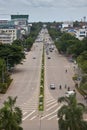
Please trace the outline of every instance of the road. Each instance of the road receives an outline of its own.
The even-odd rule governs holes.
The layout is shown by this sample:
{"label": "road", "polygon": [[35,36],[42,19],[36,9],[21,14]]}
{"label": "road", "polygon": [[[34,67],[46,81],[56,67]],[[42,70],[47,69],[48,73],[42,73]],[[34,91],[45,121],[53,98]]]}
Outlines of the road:
{"label": "road", "polygon": [[12,77],[13,80],[7,92],[5,93],[7,94],[0,94],[0,107],[2,107],[3,102],[8,98],[6,97],[11,96],[13,97],[17,96],[18,97],[17,100],[17,104],[16,102],[17,106],[18,106],[22,109],[23,115],[23,120],[24,122],[30,113],[35,113],[37,116],[38,100],[39,89],[40,79],[40,74],[42,58],[43,43],[37,44],[39,43],[35,43],[32,48],[32,52],[31,50],[26,56],[26,59],[23,60],[23,64],[21,66],[21,64],[16,66],[14,71],[11,77]]}
{"label": "road", "polygon": [[[61,105],[60,103],[57,103],[58,97],[64,96],[66,91],[67,91],[67,88],[65,88],[65,84],[70,87],[71,90],[75,89],[75,85],[72,79],[72,77],[74,74],[74,64],[68,61],[67,58],[59,54],[56,48],[52,51],[54,52],[49,52],[49,57],[50,55],[51,59],[48,59],[48,55],[46,54],[46,50],[44,50],[45,60],[45,67],[44,65],[45,71],[45,86],[44,84],[45,90],[44,94],[45,96],[45,100],[44,105],[45,107],[44,112],[40,113],[39,111],[38,113],[38,99],[39,93],[40,79],[41,65],[43,48],[43,44],[45,45],[49,43],[49,44],[53,43],[53,42],[49,35],[47,30],[43,30],[41,34],[39,34],[37,41],[34,43],[32,48],[30,52],[28,54],[27,52],[26,58],[23,62],[23,65],[17,65],[15,68],[15,70],[12,75],[13,81],[6,94],[2,95],[0,95],[1,99],[0,102],[0,106],[2,106],[2,104],[7,98],[9,96],[15,97],[16,96],[18,97],[17,101],[17,105],[21,108],[23,113],[23,117],[22,122],[23,120],[22,126],[24,129],[25,130],[55,130],[53,129],[58,130],[58,125],[57,112]],[[76,91],[78,100],[84,102],[84,99]],[[49,86],[50,86],[51,83],[54,83],[56,87],[56,89],[55,90],[51,90]],[[59,86],[61,83],[62,89],[59,89]],[[44,42],[40,42],[40,39],[43,39]],[[65,71],[67,68],[67,74]]]}

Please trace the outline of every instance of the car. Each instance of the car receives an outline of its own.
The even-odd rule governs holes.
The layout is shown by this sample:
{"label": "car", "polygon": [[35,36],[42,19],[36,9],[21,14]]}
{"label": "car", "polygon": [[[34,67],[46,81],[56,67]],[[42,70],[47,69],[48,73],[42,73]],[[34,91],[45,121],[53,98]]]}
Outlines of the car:
{"label": "car", "polygon": [[50,89],[55,89],[56,88],[54,83],[50,84]]}
{"label": "car", "polygon": [[48,57],[48,59],[51,59],[51,57]]}
{"label": "car", "polygon": [[36,59],[36,57],[33,57],[33,59]]}
{"label": "car", "polygon": [[65,94],[66,97],[70,97],[68,96],[73,95],[75,94],[75,91],[67,91]]}

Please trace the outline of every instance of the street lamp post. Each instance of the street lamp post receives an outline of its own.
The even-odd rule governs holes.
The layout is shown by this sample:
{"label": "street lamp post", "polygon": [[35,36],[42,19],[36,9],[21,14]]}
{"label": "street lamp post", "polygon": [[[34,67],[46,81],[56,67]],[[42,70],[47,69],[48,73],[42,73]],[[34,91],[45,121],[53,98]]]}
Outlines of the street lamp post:
{"label": "street lamp post", "polygon": [[40,130],[41,130],[41,124],[42,126],[41,122],[42,124],[41,120],[42,114],[40,117]]}
{"label": "street lamp post", "polygon": [[41,130],[41,115],[40,117],[40,130]]}

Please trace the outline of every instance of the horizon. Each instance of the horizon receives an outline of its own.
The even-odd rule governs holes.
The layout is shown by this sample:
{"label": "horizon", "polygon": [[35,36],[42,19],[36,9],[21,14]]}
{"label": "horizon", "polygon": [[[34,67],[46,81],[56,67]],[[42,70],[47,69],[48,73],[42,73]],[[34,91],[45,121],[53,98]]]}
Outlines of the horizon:
{"label": "horizon", "polygon": [[11,20],[10,19],[10,15],[13,14],[28,14],[29,16],[29,22],[40,22],[38,21],[44,22],[63,21],[77,21],[75,20],[80,21],[85,17],[87,17],[87,1],[85,0],[72,0],[74,1],[68,0],[60,0],[62,1],[56,0],[19,0],[21,1],[13,0],[14,1],[8,0],[0,0],[0,19],[4,20],[5,19]]}

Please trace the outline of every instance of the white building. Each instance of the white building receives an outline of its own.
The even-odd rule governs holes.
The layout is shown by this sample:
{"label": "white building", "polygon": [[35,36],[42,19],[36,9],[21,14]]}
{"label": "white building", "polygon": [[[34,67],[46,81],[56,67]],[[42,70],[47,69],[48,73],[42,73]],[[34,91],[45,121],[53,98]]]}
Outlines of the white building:
{"label": "white building", "polygon": [[17,29],[19,27],[21,31],[22,32],[24,33],[22,34],[28,35],[30,32],[30,26],[28,25],[28,21],[29,15],[11,15],[11,20],[14,24],[16,27]]}
{"label": "white building", "polygon": [[76,39],[77,37],[80,41],[81,40],[85,37],[87,36],[87,30],[84,28],[76,30],[75,35],[76,35]]}
{"label": "white building", "polygon": [[74,27],[73,26],[73,22],[67,22],[69,21],[65,22],[62,24],[62,28]]}
{"label": "white building", "polygon": [[18,30],[16,29],[0,29],[0,42],[4,44],[10,44],[15,40],[18,38]]}

